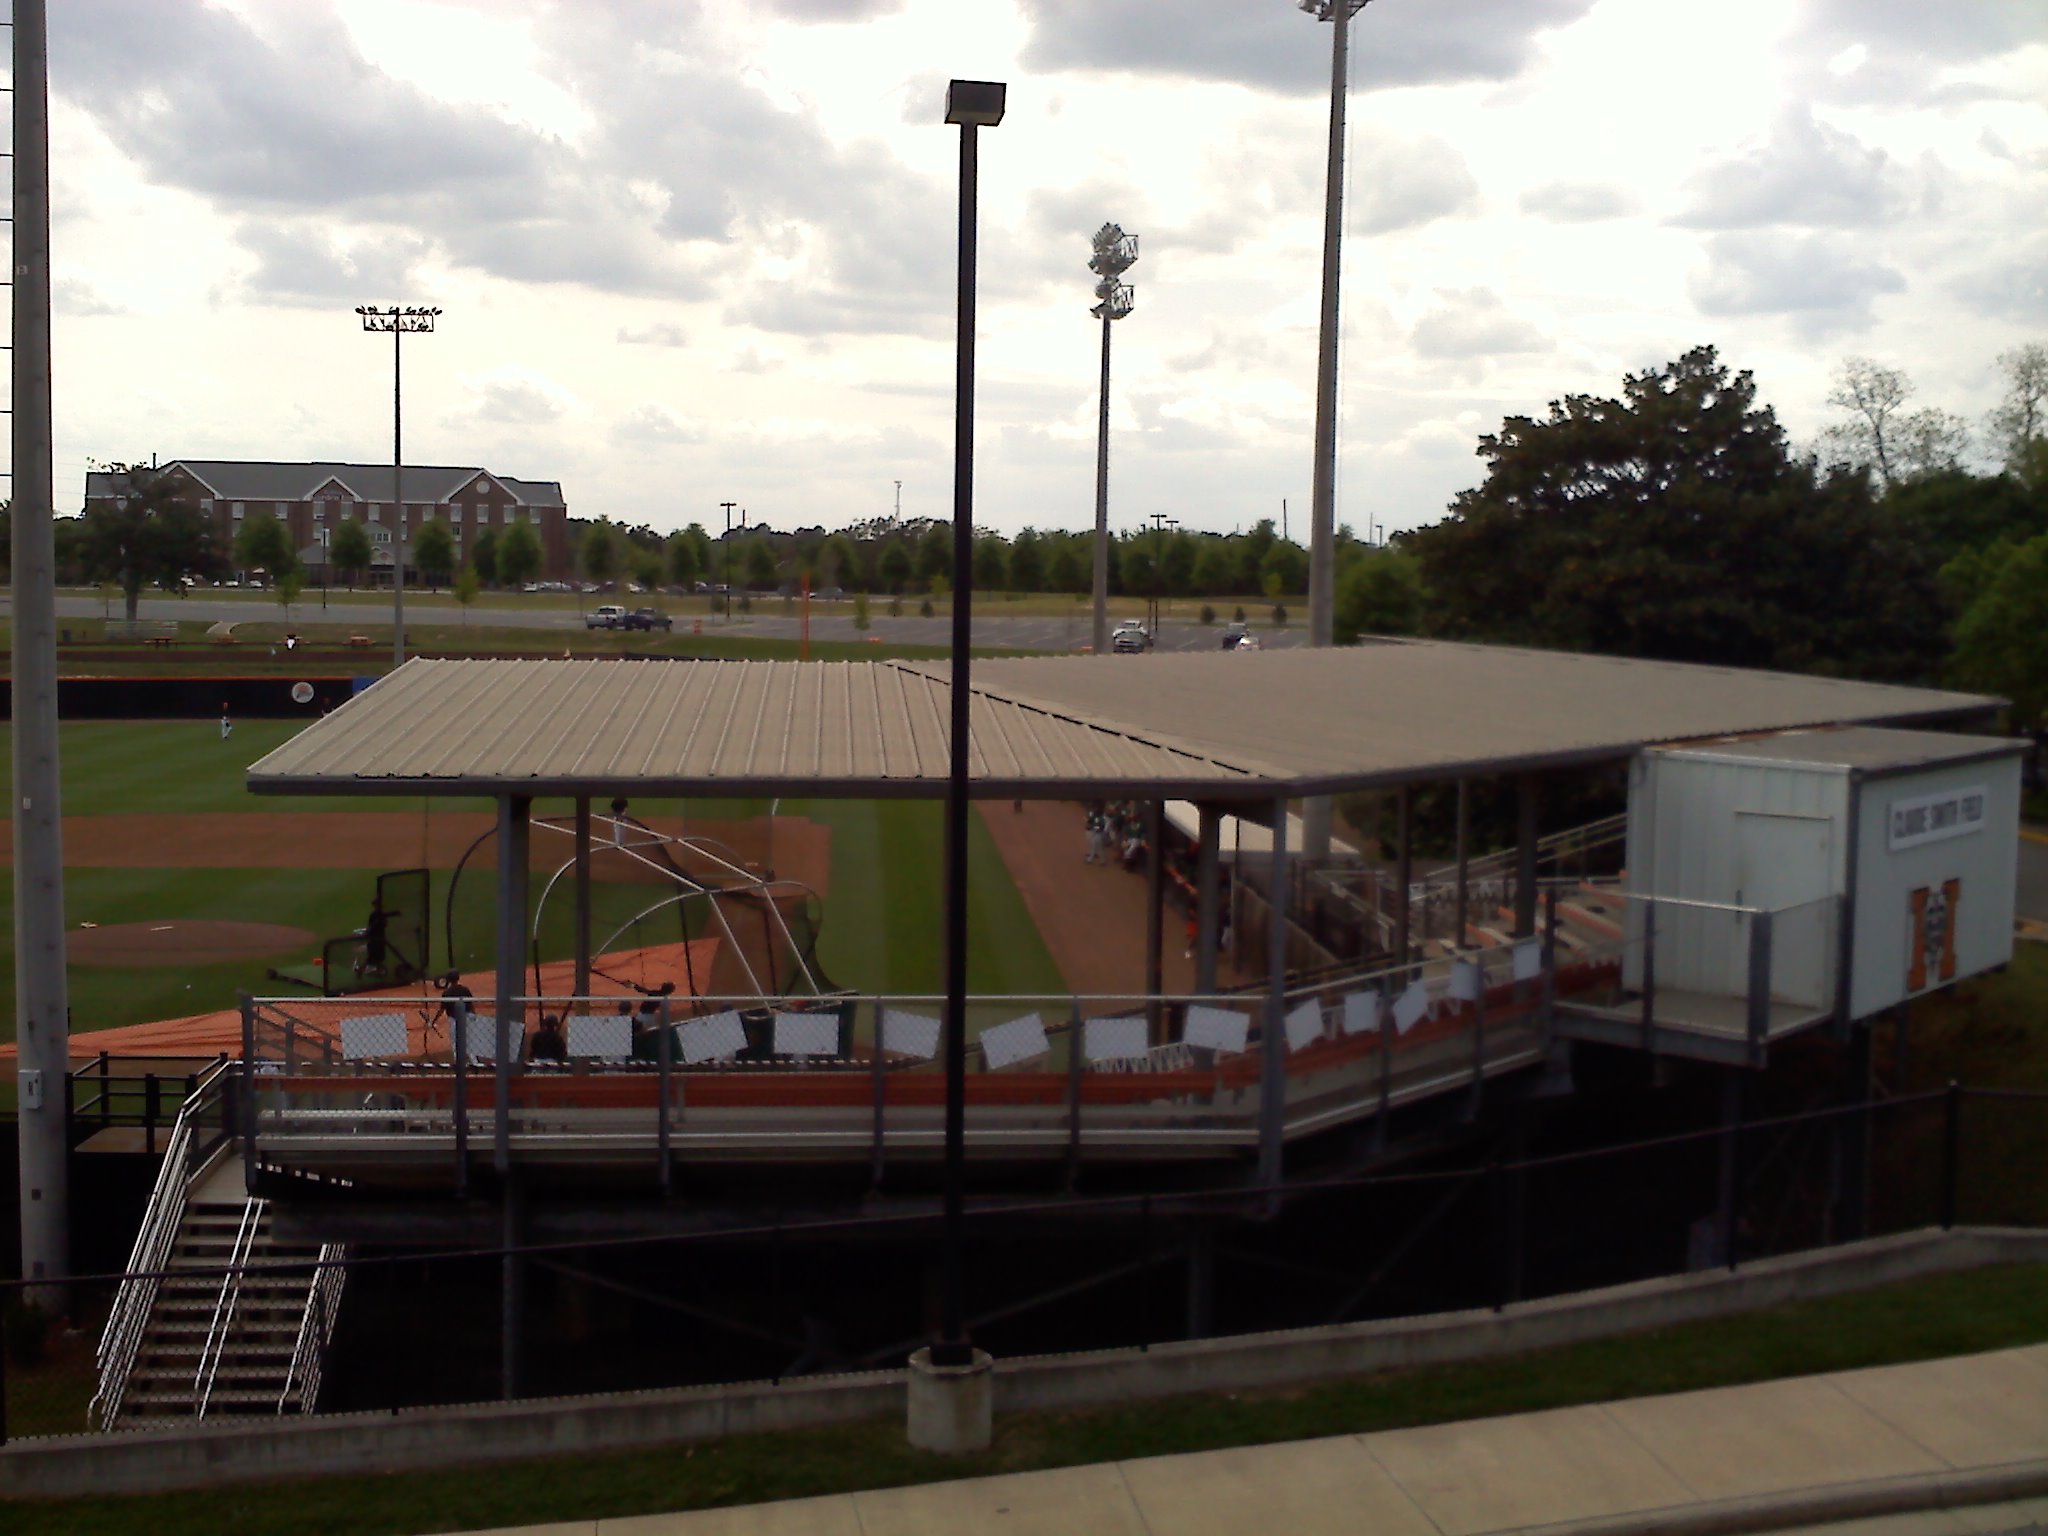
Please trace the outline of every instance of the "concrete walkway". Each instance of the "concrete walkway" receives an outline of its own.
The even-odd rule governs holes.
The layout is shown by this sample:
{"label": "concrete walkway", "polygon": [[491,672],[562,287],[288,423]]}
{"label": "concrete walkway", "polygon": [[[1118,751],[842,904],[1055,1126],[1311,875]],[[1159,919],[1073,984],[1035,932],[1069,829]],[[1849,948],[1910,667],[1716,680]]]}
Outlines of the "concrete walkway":
{"label": "concrete walkway", "polygon": [[1005,1536],[1230,1536],[1263,1532],[1278,1536],[1474,1536],[1542,1530],[1557,1536],[1709,1536],[1833,1525],[1832,1536],[1960,1536],[2048,1527],[2048,1344],[1966,1357],[1421,1428],[975,1479],[762,1505],[534,1527],[522,1536],[939,1536],[997,1531]]}

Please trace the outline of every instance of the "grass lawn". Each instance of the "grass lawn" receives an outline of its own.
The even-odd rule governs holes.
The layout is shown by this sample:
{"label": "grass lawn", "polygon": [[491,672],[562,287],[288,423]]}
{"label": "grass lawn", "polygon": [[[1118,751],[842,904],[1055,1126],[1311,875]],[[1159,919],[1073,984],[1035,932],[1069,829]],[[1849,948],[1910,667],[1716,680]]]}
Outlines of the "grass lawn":
{"label": "grass lawn", "polygon": [[[945,1458],[909,1450],[897,1419],[667,1449],[425,1473],[303,1480],[245,1488],[7,1505],[7,1529],[16,1536],[86,1536],[146,1529],[158,1536],[356,1536],[500,1527],[694,1509],[1461,1420],[2011,1347],[2048,1340],[2048,1270],[2014,1266],[1931,1278],[1857,1294],[1501,1359],[1383,1374],[1282,1391],[1202,1394],[1101,1410],[1008,1416],[997,1421],[995,1446],[976,1456]],[[16,1382],[10,1400],[20,1432],[36,1432],[36,1402],[56,1400],[30,1376]]]}

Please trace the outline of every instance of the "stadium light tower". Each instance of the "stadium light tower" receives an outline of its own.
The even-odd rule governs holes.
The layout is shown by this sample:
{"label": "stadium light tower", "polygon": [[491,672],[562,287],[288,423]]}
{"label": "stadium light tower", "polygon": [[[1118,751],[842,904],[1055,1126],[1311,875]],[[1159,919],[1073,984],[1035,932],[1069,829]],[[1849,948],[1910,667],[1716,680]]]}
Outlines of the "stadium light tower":
{"label": "stadium light tower", "polygon": [[1102,655],[1107,648],[1109,396],[1112,322],[1127,317],[1134,305],[1134,288],[1122,281],[1122,276],[1138,259],[1138,237],[1114,223],[1106,223],[1093,235],[1093,252],[1087,265],[1098,277],[1094,290],[1097,302],[1090,312],[1102,321],[1097,474],[1092,586],[1093,602],[1092,653]]}
{"label": "stadium light tower", "polygon": [[433,333],[436,319],[442,312],[438,307],[396,306],[357,306],[364,332],[392,334],[394,345],[394,400],[393,503],[395,518],[393,575],[394,611],[394,667],[402,666],[406,657],[403,605],[404,568],[406,544],[405,509],[402,492],[402,338],[405,333]]}
{"label": "stadium light tower", "polygon": [[[1320,327],[1309,563],[1310,645],[1326,647],[1333,642],[1336,426],[1339,326],[1339,294],[1344,142],[1350,20],[1369,0],[1298,0],[1299,9],[1333,25],[1330,105],[1328,133]],[[1313,797],[1304,804],[1303,856],[1312,859],[1328,856],[1332,807],[1328,797]]]}

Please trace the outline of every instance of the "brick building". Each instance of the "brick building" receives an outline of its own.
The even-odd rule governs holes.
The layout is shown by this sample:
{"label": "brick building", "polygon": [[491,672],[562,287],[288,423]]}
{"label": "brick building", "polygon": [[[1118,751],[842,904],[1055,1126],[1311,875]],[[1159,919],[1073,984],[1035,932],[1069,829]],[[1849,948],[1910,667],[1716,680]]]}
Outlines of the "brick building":
{"label": "brick building", "polygon": [[[393,537],[391,465],[173,459],[158,471],[185,481],[202,510],[212,516],[221,549],[229,554],[244,519],[253,512],[269,511],[285,525],[315,584],[321,582],[327,542],[333,530],[355,517],[371,535],[374,567],[360,579],[375,583],[389,583]],[[542,547],[544,579],[568,579],[572,562],[565,503],[559,483],[512,479],[480,467],[406,466],[403,471],[403,509],[408,549],[421,528],[436,517],[445,519],[458,544],[458,565],[467,561],[475,540],[484,529],[502,530],[517,521],[533,522]],[[92,470],[86,484],[86,508],[118,496],[122,475]],[[416,566],[407,564],[408,583],[416,579]]]}

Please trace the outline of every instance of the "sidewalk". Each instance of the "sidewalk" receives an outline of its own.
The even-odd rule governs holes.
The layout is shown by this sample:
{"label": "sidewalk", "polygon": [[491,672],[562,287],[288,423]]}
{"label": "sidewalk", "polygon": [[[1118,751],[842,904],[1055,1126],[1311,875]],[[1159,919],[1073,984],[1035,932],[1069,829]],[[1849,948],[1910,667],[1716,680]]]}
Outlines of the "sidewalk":
{"label": "sidewalk", "polygon": [[2048,1344],[1981,1355],[1421,1428],[965,1480],[771,1504],[535,1527],[522,1536],[934,1536],[997,1531],[1006,1536],[1308,1536],[1369,1531],[1374,1536],[1479,1536],[1536,1530],[1585,1536],[1710,1536],[1855,1520],[1835,1536],[1960,1536],[2048,1526]]}

